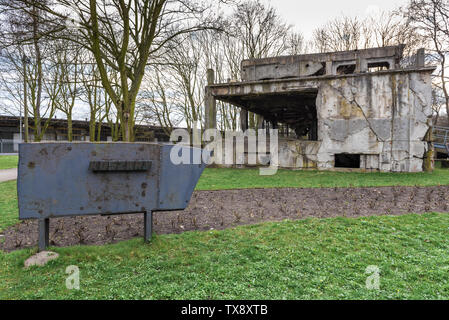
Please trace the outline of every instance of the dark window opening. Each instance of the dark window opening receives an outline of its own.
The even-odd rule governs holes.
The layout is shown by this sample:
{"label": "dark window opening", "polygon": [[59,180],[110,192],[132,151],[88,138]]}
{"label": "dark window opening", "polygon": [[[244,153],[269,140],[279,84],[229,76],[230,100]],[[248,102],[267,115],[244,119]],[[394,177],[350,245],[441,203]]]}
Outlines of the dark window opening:
{"label": "dark window opening", "polygon": [[350,64],[352,65],[342,65],[338,67],[337,68],[337,73],[338,75],[349,74],[353,74],[355,72],[356,66],[355,64]]}
{"label": "dark window opening", "polygon": [[316,117],[312,118],[314,119],[303,120],[305,121],[296,123],[294,130],[298,139],[309,141],[318,141],[318,121]]}
{"label": "dark window opening", "polygon": [[297,117],[295,123],[291,125],[291,129],[293,129],[296,135],[297,139],[309,141],[318,141],[318,120],[316,104],[311,102],[310,104],[303,106],[303,113]]}
{"label": "dark window opening", "polygon": [[448,158],[448,154],[443,153],[439,152],[437,152],[436,155],[436,159],[446,159]]}
{"label": "dark window opening", "polygon": [[279,136],[282,138],[296,139],[304,141],[319,141],[318,122],[318,112],[316,102],[318,94],[318,90],[314,87],[304,88],[299,92],[295,92],[283,94],[266,94],[251,98],[244,102],[253,106],[249,111],[262,116],[265,121],[267,130],[272,128],[279,130]]}
{"label": "dark window opening", "polygon": [[389,70],[390,68],[390,64],[387,62],[378,62],[374,63],[369,63],[368,66],[368,72],[375,72],[385,70]]}
{"label": "dark window opening", "polygon": [[335,157],[335,168],[354,168],[359,169],[361,165],[361,155],[359,154],[336,154]]}

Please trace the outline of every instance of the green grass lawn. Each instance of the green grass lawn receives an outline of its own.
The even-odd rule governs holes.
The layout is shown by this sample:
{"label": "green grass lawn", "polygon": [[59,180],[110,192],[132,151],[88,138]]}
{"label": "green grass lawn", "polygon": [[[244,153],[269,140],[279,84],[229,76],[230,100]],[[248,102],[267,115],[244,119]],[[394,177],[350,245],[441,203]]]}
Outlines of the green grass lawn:
{"label": "green grass lawn", "polygon": [[449,169],[437,169],[432,173],[372,173],[350,172],[307,171],[279,170],[277,174],[273,176],[259,176],[259,169],[216,169],[208,168],[204,172],[197,186],[197,190],[245,189],[246,188],[282,188],[286,187],[309,188],[332,187],[367,187],[390,186],[426,186],[449,185]]}
{"label": "green grass lawn", "polygon": [[5,169],[7,169],[16,168],[18,164],[18,156],[0,156],[0,170]]}
{"label": "green grass lawn", "polygon": [[7,182],[0,183],[0,231],[19,222],[18,217],[17,198],[16,181],[9,181]]}
{"label": "green grass lawn", "polygon": [[[242,227],[225,231],[191,232],[178,235],[168,235],[156,236],[153,242],[147,245],[140,239],[99,247],[52,248],[62,256],[44,267],[23,268],[23,261],[32,254],[32,250],[21,250],[8,254],[0,253],[0,299],[234,299],[449,299],[449,293],[449,215],[432,213],[424,215],[388,216],[353,219],[342,218],[289,221]],[[80,273],[80,291],[65,288],[66,268],[71,265],[79,266]],[[366,268],[373,265],[380,269],[380,290],[368,290],[365,284],[367,279]]]}
{"label": "green grass lawn", "polygon": [[[204,172],[197,186],[197,190],[213,190],[234,189],[257,188],[279,188],[288,187],[309,188],[332,187],[365,187],[388,186],[424,186],[449,185],[449,169],[437,169],[432,173],[371,173],[351,172],[303,171],[279,170],[277,174],[273,176],[259,176],[259,169],[222,169],[208,168]],[[0,169],[4,169],[17,167],[18,156],[0,156]]]}
{"label": "green grass lawn", "polygon": [[[81,246],[66,248],[50,248],[60,254],[60,258],[44,267],[23,268],[24,260],[34,253],[35,249],[21,250],[10,253],[0,252],[0,299],[369,299],[449,299],[449,215],[432,213],[424,215],[387,216],[351,219],[345,218],[313,219],[246,226],[223,231],[191,232],[178,235],[158,235],[151,244],[144,244],[142,238],[105,246]],[[432,174],[375,174],[287,171],[281,170],[277,176],[260,177],[257,170],[207,169],[200,181],[198,190],[262,187],[329,187],[397,185],[441,185],[449,183],[449,170],[437,170]],[[13,181],[0,184],[0,230],[17,223],[17,205],[15,185]],[[71,265],[79,266],[81,274],[80,291],[71,291],[65,288],[66,268]],[[371,264],[380,267],[380,290],[367,290],[364,284],[368,276],[365,271]]]}

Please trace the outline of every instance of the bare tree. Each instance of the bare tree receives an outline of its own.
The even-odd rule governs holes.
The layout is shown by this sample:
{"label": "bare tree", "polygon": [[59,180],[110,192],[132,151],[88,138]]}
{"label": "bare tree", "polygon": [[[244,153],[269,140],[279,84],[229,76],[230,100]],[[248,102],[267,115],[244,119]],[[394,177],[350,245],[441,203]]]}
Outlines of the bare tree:
{"label": "bare tree", "polygon": [[[215,81],[220,83],[237,81],[240,77],[241,66],[241,62],[244,58],[244,53],[242,49],[241,42],[230,33],[204,32],[201,35],[201,48],[204,54],[203,65],[204,69],[213,69],[215,72]],[[239,108],[227,103],[221,101],[217,101],[217,128],[223,131],[230,130],[235,132],[238,128],[238,122]]]}
{"label": "bare tree", "polygon": [[237,5],[232,18],[232,27],[231,31],[242,43],[244,54],[247,59],[262,58],[269,56],[277,56],[286,52],[287,46],[287,39],[291,30],[291,25],[286,24],[279,15],[275,8],[264,5],[260,0],[254,0],[250,1],[245,1]]}
{"label": "bare tree", "polygon": [[296,32],[292,32],[287,35],[286,41],[286,47],[285,54],[290,55],[296,55],[303,54],[307,51],[307,47],[306,42],[303,35],[300,33]]}
{"label": "bare tree", "polygon": [[[23,97],[21,99],[24,107],[25,123],[25,140],[28,141],[28,111],[31,112],[34,118],[34,140],[39,141],[43,137],[45,128],[49,126],[46,122],[42,128],[42,119],[41,107],[48,111],[47,107],[41,105],[44,99],[43,94],[45,77],[44,72],[44,54],[48,52],[48,45],[46,36],[53,33],[57,33],[62,28],[56,27],[58,19],[49,19],[48,14],[44,11],[40,10],[40,6],[47,4],[47,0],[30,0],[27,6],[23,6],[23,3],[19,0],[12,1],[4,0],[0,0],[0,15],[2,27],[0,33],[0,46],[3,55],[9,59],[10,65],[14,65],[16,73],[21,74],[23,86],[21,92],[15,92]],[[32,106],[32,110],[28,110],[28,102]],[[31,68],[27,67],[31,64]]]}
{"label": "bare tree", "polygon": [[[216,28],[218,19],[207,13],[211,6],[207,6],[196,0],[120,0],[115,1],[107,0],[92,0],[88,1],[66,0],[54,0],[52,4],[42,4],[38,8],[56,17],[63,19],[67,22],[76,21],[76,30],[80,35],[78,43],[91,51],[97,65],[103,87],[111,98],[124,129],[124,140],[131,141],[134,135],[135,111],[136,101],[149,60],[160,52],[168,42],[180,35],[207,28]],[[113,81],[107,72],[108,68],[118,71],[121,89],[119,96],[113,86]],[[17,0],[28,7],[34,0]]]}
{"label": "bare tree", "polygon": [[363,42],[362,40],[363,23],[358,17],[352,17],[345,16],[337,18],[330,21],[324,26],[315,30],[313,34],[313,42],[316,49],[320,52],[343,51],[362,49]]}
{"label": "bare tree", "polygon": [[434,87],[432,91],[432,102],[433,118],[433,122],[434,126],[437,126],[439,122],[442,108],[446,105],[446,100],[444,94],[440,88],[436,87]]}
{"label": "bare tree", "polygon": [[[260,1],[244,1],[236,5],[229,18],[224,20],[226,32],[218,32],[214,30],[205,30],[193,33],[171,42],[161,66],[152,70],[157,73],[151,78],[149,88],[158,90],[146,94],[150,97],[152,111],[149,115],[162,125],[171,127],[175,124],[182,123],[191,128],[194,122],[202,119],[206,70],[212,68],[215,72],[216,82],[237,81],[240,77],[242,59],[276,56],[283,54],[297,54],[304,50],[304,41],[302,35],[291,31],[291,27],[280,18],[275,9],[266,6]],[[226,103],[217,102],[217,126],[222,130],[237,130],[238,118],[238,109]],[[250,126],[256,127],[256,117],[250,113]]]}
{"label": "bare tree", "polygon": [[449,53],[449,0],[412,0],[404,11],[404,15],[408,18],[411,23],[416,25],[425,38],[429,40],[429,44],[428,48],[431,53],[428,57],[439,64],[438,77],[436,81],[434,81],[434,85],[440,89],[444,97],[446,109],[446,112],[449,116],[449,95],[447,70],[448,66],[447,61],[447,57]]}
{"label": "bare tree", "polygon": [[194,123],[202,122],[203,111],[204,91],[206,74],[205,69],[201,67],[202,52],[200,43],[201,39],[199,34],[192,33],[176,42],[167,55],[171,72],[170,73],[175,83],[175,86],[179,88],[183,100],[181,104],[182,111],[184,115],[184,119],[189,129],[194,127]]}
{"label": "bare tree", "polygon": [[421,48],[425,43],[425,38],[419,34],[416,27],[411,23],[409,19],[405,19],[399,10],[394,10],[392,11],[381,11],[376,14],[374,14],[367,18],[364,24],[369,31],[364,34],[364,37],[368,39],[369,46],[383,47],[401,44],[405,44],[404,57],[407,59],[415,54],[417,49]]}
{"label": "bare tree", "polygon": [[102,125],[105,120],[108,120],[110,126],[113,133],[112,136],[114,141],[119,140],[118,127],[115,131],[115,125],[112,120],[112,109],[111,111],[112,102],[110,98],[102,87],[101,84],[101,80],[97,69],[95,63],[89,63],[91,60],[88,53],[84,52],[82,54],[86,56],[84,62],[81,66],[80,73],[80,100],[88,104],[89,106],[89,139],[91,142],[100,141],[101,135]]}
{"label": "bare tree", "polygon": [[353,17],[344,16],[336,18],[330,21],[323,26],[314,30],[312,42],[314,47],[318,52],[345,51],[370,48],[371,47],[382,47],[400,44],[405,44],[405,61],[409,59],[423,43],[423,37],[416,32],[416,27],[414,26],[398,12],[394,11],[382,11],[372,14],[364,19]]}
{"label": "bare tree", "polygon": [[[247,1],[242,2],[237,5],[231,19],[231,25],[230,32],[235,38],[240,45],[244,59],[255,59],[292,53],[298,54],[302,44],[302,37],[298,34],[292,34],[292,26],[285,23],[278,13],[275,8],[265,5],[259,0]],[[255,128],[261,120],[254,113],[249,113],[249,128]]]}
{"label": "bare tree", "polygon": [[26,62],[24,59],[24,54],[20,47],[15,48],[2,49],[0,57],[0,85],[1,99],[0,110],[6,114],[17,115],[22,110],[26,110],[25,103],[26,82],[27,81],[24,75],[27,72],[26,67]]}
{"label": "bare tree", "polygon": [[71,47],[71,43],[65,40],[61,40],[57,45],[54,57],[49,60],[54,60],[54,66],[53,71],[55,74],[56,86],[59,86],[57,93],[53,98],[55,101],[55,108],[65,114],[67,121],[67,140],[72,143],[73,139],[73,110],[80,95],[80,69],[81,62],[80,49],[75,47]]}
{"label": "bare tree", "polygon": [[[50,73],[54,66],[50,64],[45,64],[42,72],[45,76],[42,81],[43,85],[41,98],[39,95],[39,89],[38,73],[39,65],[35,59],[30,59],[22,49],[26,49],[28,47],[19,47],[17,48],[9,47],[2,50],[2,67],[0,70],[1,88],[3,100],[10,102],[2,106],[2,109],[13,115],[17,115],[17,112],[23,105],[25,129],[25,141],[29,141],[28,115],[33,118],[33,124],[31,128],[33,132],[34,141],[40,141],[43,137],[51,119],[55,113],[55,102],[59,93],[57,87],[59,79]],[[44,116],[48,119],[43,120]]]}
{"label": "bare tree", "polygon": [[173,127],[182,123],[189,128],[193,128],[196,123],[202,123],[203,117],[203,107],[205,79],[205,70],[202,65],[203,53],[201,45],[202,41],[201,34],[198,32],[189,34],[171,42],[166,54],[160,60],[158,65],[151,68],[147,82],[147,87],[142,96],[146,101],[142,103],[146,106],[146,117],[155,119],[161,126],[166,128],[166,133],[170,134]]}
{"label": "bare tree", "polygon": [[169,72],[167,66],[155,66],[148,72],[142,92],[141,91],[139,102],[144,110],[144,117],[147,122],[161,126],[167,135],[170,135],[173,129],[181,123],[184,117],[184,114],[179,104],[183,99],[178,88],[174,85],[174,81],[169,77],[164,76]]}

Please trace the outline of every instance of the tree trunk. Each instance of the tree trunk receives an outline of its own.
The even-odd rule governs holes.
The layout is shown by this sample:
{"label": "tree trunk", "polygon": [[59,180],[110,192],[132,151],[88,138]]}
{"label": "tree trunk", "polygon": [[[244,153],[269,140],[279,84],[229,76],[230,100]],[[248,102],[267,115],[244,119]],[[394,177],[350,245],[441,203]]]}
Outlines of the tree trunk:
{"label": "tree trunk", "polygon": [[96,140],[97,142],[101,141],[101,136],[102,122],[100,121],[98,125],[97,135]]}
{"label": "tree trunk", "polygon": [[122,131],[123,137],[123,141],[128,142],[129,142],[129,138],[130,134],[129,129],[129,125],[128,116],[125,114],[123,118],[123,120],[122,127],[123,127]]}
{"label": "tree trunk", "polygon": [[[24,86],[23,90],[24,98],[24,120],[25,134],[25,138],[24,140],[27,144],[29,141],[29,131],[28,114],[28,110],[27,91],[27,76],[26,59],[24,55],[23,60],[23,73],[24,81],[23,86]],[[22,130],[22,128],[19,129]]]}
{"label": "tree trunk", "polygon": [[90,142],[94,142],[96,137],[95,135],[96,129],[95,121],[90,121],[89,128],[89,140]]}
{"label": "tree trunk", "polygon": [[32,17],[33,15],[33,39],[35,51],[37,68],[37,87],[36,108],[34,117],[35,127],[35,141],[37,142],[41,141],[42,137],[41,121],[40,116],[40,110],[42,90],[42,79],[43,75],[42,66],[42,60],[41,53],[39,45],[38,32],[38,23],[39,25],[38,17],[38,13],[36,7],[37,6],[33,6]]}
{"label": "tree trunk", "polygon": [[67,127],[68,131],[67,138],[68,136],[68,141],[71,142],[73,141],[73,132],[72,119],[72,115],[73,114],[69,113],[67,115]]}
{"label": "tree trunk", "polygon": [[131,102],[128,106],[124,106],[126,109],[123,110],[127,110],[124,115],[124,117],[126,124],[125,128],[125,132],[126,138],[125,136],[124,141],[128,142],[132,142],[135,140],[134,131],[134,126],[135,122],[134,115],[135,106],[135,102]]}
{"label": "tree trunk", "polygon": [[445,102],[447,115],[447,122],[449,127],[449,93],[446,87],[446,74],[445,70],[446,64],[446,57],[444,53],[439,50],[438,51],[439,56],[440,54],[441,60],[441,68],[442,66],[441,74],[441,78],[440,76],[442,89],[445,98]]}
{"label": "tree trunk", "polygon": [[255,114],[251,112],[248,112],[249,122],[249,126],[248,124],[249,129],[255,129]]}
{"label": "tree trunk", "polygon": [[94,142],[95,140],[96,119],[95,115],[96,117],[95,111],[94,113],[91,109],[90,115],[89,126],[89,140],[90,142]]}

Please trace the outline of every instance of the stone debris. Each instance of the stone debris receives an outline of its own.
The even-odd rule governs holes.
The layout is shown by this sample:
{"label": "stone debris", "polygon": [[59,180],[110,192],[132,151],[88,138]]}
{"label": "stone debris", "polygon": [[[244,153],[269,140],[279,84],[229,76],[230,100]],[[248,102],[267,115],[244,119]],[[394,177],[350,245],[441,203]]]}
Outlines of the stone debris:
{"label": "stone debris", "polygon": [[25,268],[27,268],[33,266],[43,266],[47,264],[50,261],[57,259],[59,256],[59,254],[54,252],[46,251],[42,251],[32,256],[26,260],[24,264]]}

